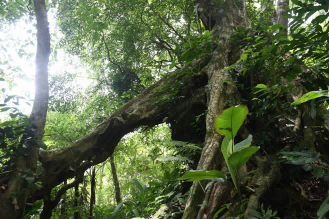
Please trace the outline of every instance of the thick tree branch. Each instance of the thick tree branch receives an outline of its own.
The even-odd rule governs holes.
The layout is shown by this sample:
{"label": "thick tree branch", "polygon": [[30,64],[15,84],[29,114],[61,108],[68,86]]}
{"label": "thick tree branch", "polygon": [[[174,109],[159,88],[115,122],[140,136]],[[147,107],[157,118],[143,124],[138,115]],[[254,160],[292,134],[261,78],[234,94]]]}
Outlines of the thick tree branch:
{"label": "thick tree branch", "polygon": [[[96,127],[94,131],[67,147],[56,150],[48,151],[40,151],[39,159],[42,164],[44,169],[44,173],[41,179],[42,183],[45,188],[52,188],[67,179],[83,173],[84,171],[92,166],[105,161],[113,152],[116,146],[123,136],[128,133],[133,131],[141,125],[152,126],[162,123],[164,118],[169,116],[171,106],[178,103],[176,98],[164,98],[170,94],[172,88],[181,91],[185,89],[191,89],[194,78],[203,77],[207,77],[198,71],[210,61],[210,56],[203,59],[194,61],[181,70],[174,72],[156,83],[141,94],[127,103],[119,110],[113,114],[105,121]],[[202,87],[206,85],[206,80],[200,84],[195,86]],[[38,191],[38,199],[46,191]],[[193,92],[187,91],[186,93],[191,96]],[[185,102],[180,98],[179,102]],[[186,100],[191,97],[185,96]],[[176,88],[173,84],[177,84]],[[198,88],[193,87],[194,90]]]}

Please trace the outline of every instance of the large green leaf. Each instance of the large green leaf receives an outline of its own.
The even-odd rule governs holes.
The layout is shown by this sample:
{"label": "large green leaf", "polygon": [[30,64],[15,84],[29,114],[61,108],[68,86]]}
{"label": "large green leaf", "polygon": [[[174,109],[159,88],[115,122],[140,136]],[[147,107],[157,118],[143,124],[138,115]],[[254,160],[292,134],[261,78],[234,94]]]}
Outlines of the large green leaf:
{"label": "large green leaf", "polygon": [[242,148],[249,147],[251,144],[252,140],[252,136],[250,133],[249,136],[244,140],[236,144],[235,144],[234,148],[234,152],[238,151],[240,149],[244,149]]}
{"label": "large green leaf", "polygon": [[300,98],[292,103],[292,105],[297,105],[308,101],[314,99],[325,96],[325,97],[329,97],[329,93],[328,90],[323,90],[319,91],[312,91],[305,94]]}
{"label": "large green leaf", "polygon": [[238,106],[228,108],[228,109],[224,110],[222,114],[215,119],[214,126],[216,130],[219,134],[224,135],[233,140],[244,121],[248,113],[248,107],[245,105],[238,105]]}
{"label": "large green leaf", "polygon": [[124,203],[125,202],[122,202],[118,204],[114,210],[111,215],[111,218],[114,218],[117,213],[120,209]]}
{"label": "large green leaf", "polygon": [[222,142],[221,150],[223,155],[226,161],[227,158],[228,160],[228,158],[233,152],[233,140],[232,140],[226,136],[225,136]]}
{"label": "large green leaf", "polygon": [[132,180],[136,186],[140,191],[142,193],[146,192],[146,188],[143,187],[139,181],[135,178],[132,179]]}
{"label": "large green leaf", "polygon": [[216,170],[204,171],[198,170],[196,171],[189,171],[185,173],[182,177],[178,178],[178,180],[196,181],[204,180],[206,179],[219,178],[223,178],[225,179],[226,177],[224,173],[220,171]]}
{"label": "large green leaf", "polygon": [[320,219],[329,211],[329,196],[328,196],[321,205],[317,212],[317,215],[319,218]]}
{"label": "large green leaf", "polygon": [[228,158],[228,162],[232,167],[233,168],[237,171],[248,161],[253,154],[259,150],[259,147],[251,146],[247,148],[246,148],[234,153]]}
{"label": "large green leaf", "polygon": [[233,152],[233,140],[229,139],[226,135],[222,142],[222,145],[221,150],[224,157],[225,161],[227,165],[231,176],[234,184],[237,190],[239,191],[239,187],[237,181],[236,173],[237,171],[228,163],[229,158]]}

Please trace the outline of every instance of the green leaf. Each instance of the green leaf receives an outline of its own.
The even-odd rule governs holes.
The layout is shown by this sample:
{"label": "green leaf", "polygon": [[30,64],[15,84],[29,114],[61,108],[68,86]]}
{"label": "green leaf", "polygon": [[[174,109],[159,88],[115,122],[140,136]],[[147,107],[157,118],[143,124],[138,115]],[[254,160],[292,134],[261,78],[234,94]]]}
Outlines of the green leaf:
{"label": "green leaf", "polygon": [[134,214],[136,217],[140,217],[140,215],[136,209],[134,209],[132,210]]}
{"label": "green leaf", "polygon": [[313,169],[313,173],[314,177],[320,178],[323,177],[324,173],[323,168],[319,167],[314,167]]}
{"label": "green leaf", "polygon": [[283,26],[280,24],[276,24],[271,26],[270,27],[269,29],[273,31],[274,30],[279,29]]}
{"label": "green leaf", "polygon": [[221,150],[223,155],[225,159],[225,160],[229,158],[228,157],[233,153],[233,142],[230,138],[229,139],[226,135],[222,142]]}
{"label": "green leaf", "polygon": [[268,86],[264,84],[259,84],[254,88],[263,89],[268,89]]}
{"label": "green leaf", "polygon": [[29,185],[30,184],[34,182],[33,181],[35,180],[35,177],[25,177],[25,179]]}
{"label": "green leaf", "polygon": [[93,40],[94,42],[100,40],[100,35],[96,32],[94,32],[93,35]]}
{"label": "green leaf", "polygon": [[47,149],[47,145],[42,141],[37,141],[38,146],[43,149],[46,150]]}
{"label": "green leaf", "polygon": [[317,16],[314,20],[313,18],[312,23],[322,23],[329,17],[326,15],[321,15]]}
{"label": "green leaf", "polygon": [[328,196],[321,205],[317,212],[317,215],[319,218],[320,219],[329,211],[329,196]]}
{"label": "green leaf", "polygon": [[33,183],[35,184],[37,190],[39,190],[43,188],[43,186],[39,183],[41,182],[37,182]]}
{"label": "green leaf", "polygon": [[229,164],[229,158],[233,152],[233,140],[229,139],[226,135],[222,142],[222,145],[221,150],[228,168],[234,184],[238,192],[239,190],[239,188],[237,180],[236,172],[233,167]]}
{"label": "green leaf", "polygon": [[237,171],[249,160],[251,156],[259,150],[259,147],[252,146],[247,148],[246,148],[232,154],[228,159],[229,164]]}
{"label": "green leaf", "polygon": [[252,136],[250,133],[249,136],[244,140],[236,144],[235,144],[234,148],[234,152],[238,151],[240,149],[245,147],[249,147],[251,144],[252,140]]}
{"label": "green leaf", "polygon": [[114,210],[111,215],[111,218],[114,218],[117,213],[120,209],[124,203],[122,202],[118,204]]}
{"label": "green leaf", "polygon": [[199,170],[195,170],[197,171],[189,171],[185,173],[182,177],[178,178],[178,180],[196,181],[198,181],[208,179],[219,178],[223,178],[225,179],[226,177],[224,173],[220,171],[216,170],[205,171]]}
{"label": "green leaf", "polygon": [[219,134],[224,135],[233,140],[244,121],[248,113],[248,107],[245,105],[238,105],[238,106],[228,108],[228,109],[224,110],[222,114],[215,119],[214,126],[216,130]]}
{"label": "green leaf", "polygon": [[298,105],[300,104],[308,101],[314,99],[325,96],[325,97],[329,97],[329,95],[328,90],[322,90],[320,91],[312,91],[305,94],[300,98],[292,103],[291,105]]}
{"label": "green leaf", "polygon": [[142,193],[146,192],[146,190],[136,178],[133,178],[132,180],[136,186],[140,191]]}
{"label": "green leaf", "polygon": [[175,64],[175,60],[174,58],[170,66],[169,65],[169,69],[171,69],[175,66],[176,62]]}

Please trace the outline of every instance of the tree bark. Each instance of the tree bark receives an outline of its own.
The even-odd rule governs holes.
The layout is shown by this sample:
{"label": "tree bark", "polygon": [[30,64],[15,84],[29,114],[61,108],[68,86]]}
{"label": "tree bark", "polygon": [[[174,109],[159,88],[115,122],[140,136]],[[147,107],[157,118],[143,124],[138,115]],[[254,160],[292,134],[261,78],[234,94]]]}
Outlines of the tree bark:
{"label": "tree bark", "polygon": [[[75,190],[74,194],[75,198],[74,203],[74,207],[76,207],[76,209],[79,205],[78,202],[79,204],[78,200],[79,202],[79,184],[76,184],[74,187],[74,192]],[[75,211],[74,214],[74,219],[79,219],[80,217],[79,211]]]}
{"label": "tree bark", "polygon": [[[162,79],[146,90],[144,92],[121,107],[121,109],[114,113],[105,121],[99,125],[89,134],[73,143],[73,144],[67,147],[55,150],[44,151],[40,151],[39,155],[39,159],[44,169],[43,174],[40,180],[45,188],[52,188],[66,180],[82,173],[87,169],[94,165],[104,162],[113,152],[117,144],[124,135],[134,130],[141,125],[152,126],[162,123],[164,119],[171,116],[170,109],[173,105],[184,104],[190,101],[193,95],[193,91],[202,88],[206,85],[205,75],[199,71],[201,67],[205,66],[209,61],[209,55],[201,60],[197,60],[191,63],[179,70]],[[187,94],[184,98],[180,98],[179,101],[175,98],[163,98],[171,94],[171,89],[176,89],[181,93]],[[36,198],[41,198],[45,193],[45,189],[36,191]],[[167,88],[169,84],[176,84],[178,85]],[[181,81],[181,84],[176,83]]]}
{"label": "tree bark", "polygon": [[118,205],[121,201],[122,200],[121,195],[120,187],[117,175],[117,173],[114,161],[113,154],[110,158],[111,170],[113,181],[115,188],[115,198]]}
{"label": "tree bark", "polygon": [[[220,4],[220,8],[216,8],[208,1],[200,0],[195,2],[198,6],[198,10],[206,15],[209,15],[209,19],[215,19],[210,23],[215,23],[213,30],[214,36],[218,38],[218,45],[213,55],[212,59],[202,71],[208,76],[208,83],[210,86],[210,91],[208,95],[208,110],[206,118],[206,133],[204,146],[197,169],[200,170],[220,170],[223,159],[220,148],[223,137],[216,132],[213,125],[216,117],[220,115],[225,108],[238,104],[240,102],[238,92],[231,75],[225,68],[236,61],[230,57],[230,52],[234,49],[228,39],[234,34],[234,29],[240,25],[246,26],[245,1],[226,1]],[[205,194],[203,191],[202,187],[205,187],[206,182],[202,182],[203,186],[201,187],[199,182],[194,182],[192,188],[195,190],[190,194],[194,194],[189,197],[183,217],[187,219],[194,218],[208,218],[210,213],[202,209],[203,213],[199,212],[201,203],[207,204],[209,200],[205,200]]]}
{"label": "tree bark", "polygon": [[93,217],[93,207],[95,204],[95,199],[96,195],[95,197],[96,180],[96,172],[95,167],[92,167],[91,170],[91,189],[90,194],[91,192],[90,199],[90,206],[89,213],[90,219],[94,218]]}
{"label": "tree bark", "polygon": [[[61,204],[61,215],[64,216],[66,215],[66,202],[67,196],[66,191],[63,195],[62,201]],[[63,184],[64,184],[65,187],[67,184],[67,180],[65,180]]]}
{"label": "tree bark", "polygon": [[72,183],[64,185],[57,193],[54,199],[52,199],[51,194],[51,189],[48,189],[44,199],[44,204],[43,209],[40,216],[40,219],[50,219],[52,214],[53,209],[58,205],[62,196],[67,190],[72,188],[74,187],[78,187],[79,183],[83,182],[83,178],[84,174],[79,174]]}
{"label": "tree bark", "polygon": [[288,18],[282,16],[289,13],[287,13],[287,8],[289,5],[289,0],[277,0],[277,10],[276,14],[277,18],[275,19],[277,19],[277,23],[282,25],[284,27],[288,25]]}

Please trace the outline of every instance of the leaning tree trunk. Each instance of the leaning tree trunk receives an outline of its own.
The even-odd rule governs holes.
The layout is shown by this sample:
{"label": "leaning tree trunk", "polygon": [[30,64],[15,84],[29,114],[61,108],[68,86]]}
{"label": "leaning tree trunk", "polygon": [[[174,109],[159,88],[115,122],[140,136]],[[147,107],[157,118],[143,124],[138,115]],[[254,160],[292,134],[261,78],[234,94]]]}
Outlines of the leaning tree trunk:
{"label": "leaning tree trunk", "polygon": [[[207,74],[210,91],[208,95],[208,109],[206,119],[206,133],[203,151],[197,169],[200,170],[214,170],[221,169],[223,161],[220,148],[223,137],[216,132],[213,125],[216,117],[220,115],[222,111],[226,108],[240,103],[237,87],[233,83],[233,79],[229,71],[224,69],[236,61],[236,58],[240,56],[240,51],[234,51],[234,45],[231,45],[229,39],[234,32],[234,28],[242,25],[247,27],[245,9],[245,4],[244,0],[236,1],[226,1],[221,3],[219,8],[215,7],[211,2],[204,0],[195,1],[198,13],[201,13],[202,22],[213,30],[214,37],[219,39],[216,42],[218,45],[213,55],[212,60],[201,70]],[[210,218],[214,209],[210,207],[208,211],[203,207],[200,210],[200,205],[209,203],[209,199],[220,195],[222,189],[214,189],[211,195],[206,195],[201,187],[199,182],[195,182],[192,187],[194,190],[189,198],[183,218],[189,219],[192,218]],[[206,182],[202,182],[204,188]],[[235,56],[230,55],[233,51]]]}
{"label": "leaning tree trunk", "polygon": [[[20,218],[24,215],[27,198],[34,192],[35,188],[27,183],[21,176],[25,174],[24,171],[28,170],[27,177],[36,178],[36,173],[38,157],[38,145],[36,141],[31,141],[34,143],[28,145],[23,142],[20,143],[16,152],[16,158],[10,160],[16,165],[10,170],[11,174],[9,176],[8,188],[4,193],[0,194],[0,210],[2,219],[11,219]],[[45,0],[33,0],[37,23],[36,25],[37,29],[37,47],[36,58],[35,95],[33,107],[29,120],[31,122],[37,127],[34,133],[36,140],[41,140],[43,135],[48,106],[48,99],[49,95],[48,86],[48,66],[50,51],[50,38]],[[20,153],[21,149],[26,150],[22,147],[29,147],[29,152],[27,156]]]}

